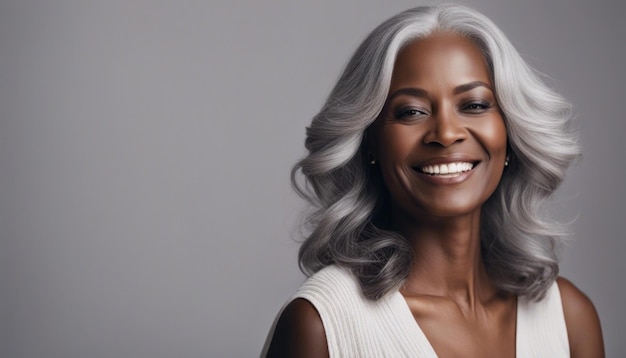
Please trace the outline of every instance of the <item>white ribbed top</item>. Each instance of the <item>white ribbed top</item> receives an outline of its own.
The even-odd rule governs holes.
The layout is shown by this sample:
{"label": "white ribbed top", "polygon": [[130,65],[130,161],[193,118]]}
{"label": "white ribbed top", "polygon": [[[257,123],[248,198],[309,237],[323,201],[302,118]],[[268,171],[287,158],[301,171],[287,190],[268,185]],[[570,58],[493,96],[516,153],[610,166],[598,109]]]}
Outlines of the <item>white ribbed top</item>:
{"label": "white ribbed top", "polygon": [[[436,353],[414,318],[403,296],[398,291],[378,301],[368,300],[363,296],[354,276],[347,270],[334,266],[329,266],[316,273],[305,282],[293,298],[304,298],[311,302],[319,313],[326,332],[330,357],[437,357]],[[517,358],[534,357],[569,357],[569,346],[559,290],[556,281],[548,291],[546,296],[541,302],[532,302],[522,298],[518,299],[516,337],[516,354]]]}
{"label": "white ribbed top", "polygon": [[547,292],[545,297],[539,302],[533,302],[523,298],[518,298],[516,337],[516,357],[570,357],[569,344],[559,288],[555,281]]}

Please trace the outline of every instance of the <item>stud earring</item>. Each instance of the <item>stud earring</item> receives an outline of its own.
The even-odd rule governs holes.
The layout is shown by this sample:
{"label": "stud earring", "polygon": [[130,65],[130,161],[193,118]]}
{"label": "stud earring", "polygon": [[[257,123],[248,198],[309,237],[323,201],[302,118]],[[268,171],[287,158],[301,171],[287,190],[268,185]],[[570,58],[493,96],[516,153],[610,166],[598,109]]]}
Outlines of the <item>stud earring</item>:
{"label": "stud earring", "polygon": [[504,167],[505,166],[506,168],[509,164],[509,156],[507,155],[505,159]]}
{"label": "stud earring", "polygon": [[372,153],[368,153],[368,159],[371,165],[372,165],[376,164],[376,160],[373,154]]}

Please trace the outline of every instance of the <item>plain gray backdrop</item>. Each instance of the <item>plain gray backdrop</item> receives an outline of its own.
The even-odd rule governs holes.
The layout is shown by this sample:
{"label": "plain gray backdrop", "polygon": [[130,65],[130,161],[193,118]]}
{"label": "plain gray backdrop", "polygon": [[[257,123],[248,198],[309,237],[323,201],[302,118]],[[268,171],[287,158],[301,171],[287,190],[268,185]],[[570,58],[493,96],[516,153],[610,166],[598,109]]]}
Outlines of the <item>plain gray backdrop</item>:
{"label": "plain gray backdrop", "polygon": [[[285,1],[15,0],[0,3],[0,357],[257,357],[277,311],[303,280],[296,259],[299,215],[304,205],[290,189],[289,170],[303,154],[304,128],[318,110],[351,53],[370,30],[389,16],[418,4],[414,1]],[[574,221],[561,271],[593,299],[601,317],[608,356],[626,356],[624,303],[625,245],[623,231],[626,210],[624,138],[626,131],[625,62],[623,7],[619,1],[470,0],[464,2],[484,13],[500,26],[532,66],[552,77],[552,85],[575,104],[584,153],[583,160],[571,170],[552,207],[557,218]]]}

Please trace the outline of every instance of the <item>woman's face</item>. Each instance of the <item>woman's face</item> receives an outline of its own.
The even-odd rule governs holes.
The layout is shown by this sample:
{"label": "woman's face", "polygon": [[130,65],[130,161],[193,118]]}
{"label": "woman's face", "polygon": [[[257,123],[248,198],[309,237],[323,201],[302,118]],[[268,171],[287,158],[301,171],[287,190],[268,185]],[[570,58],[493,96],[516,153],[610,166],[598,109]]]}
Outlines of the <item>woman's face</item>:
{"label": "woman's face", "polygon": [[390,193],[394,214],[399,210],[413,219],[426,216],[444,217],[459,216],[477,211],[495,190],[499,182],[503,171],[507,147],[506,128],[497,103],[490,77],[480,50],[469,40],[454,34],[444,33],[433,35],[410,44],[399,53],[395,64],[389,93],[385,107],[372,129],[372,151],[380,168],[383,179]]}

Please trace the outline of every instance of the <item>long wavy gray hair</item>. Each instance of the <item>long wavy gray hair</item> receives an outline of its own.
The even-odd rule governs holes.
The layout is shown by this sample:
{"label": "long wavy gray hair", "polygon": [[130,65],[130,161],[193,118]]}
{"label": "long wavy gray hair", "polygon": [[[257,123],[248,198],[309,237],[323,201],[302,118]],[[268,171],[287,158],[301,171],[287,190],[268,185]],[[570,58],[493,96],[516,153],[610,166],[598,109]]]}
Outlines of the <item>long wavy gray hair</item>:
{"label": "long wavy gray hair", "polygon": [[[563,181],[565,170],[580,154],[576,134],[570,127],[571,105],[542,82],[539,75],[526,64],[502,32],[485,16],[469,8],[450,4],[414,8],[394,16],[377,27],[362,43],[352,57],[320,112],[313,119],[306,132],[305,146],[309,154],[295,165],[292,171],[292,182],[296,191],[313,205],[313,210],[307,220],[309,232],[299,251],[299,263],[303,272],[309,275],[328,265],[337,264],[351,269],[358,279],[364,295],[371,299],[378,299],[399,288],[407,278],[413,255],[408,242],[397,233],[386,229],[382,219],[386,214],[386,188],[367,161],[366,130],[378,117],[385,103],[397,54],[409,42],[427,36],[434,31],[448,31],[467,37],[481,49],[494,84],[496,96],[506,124],[511,161],[498,187],[482,208],[481,235],[483,258],[490,275],[502,290],[540,300],[558,274],[558,250],[565,235],[564,227],[541,219],[540,206]],[[304,176],[304,181],[298,179],[300,171]]]}

